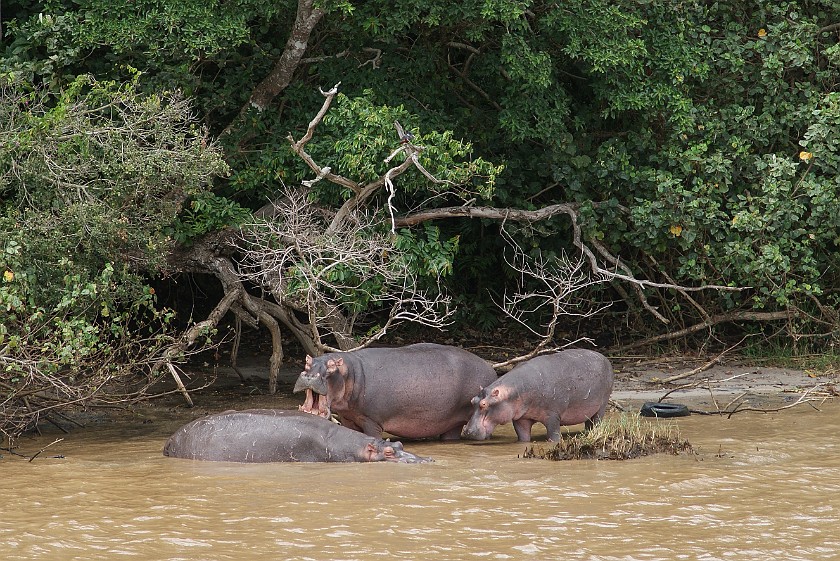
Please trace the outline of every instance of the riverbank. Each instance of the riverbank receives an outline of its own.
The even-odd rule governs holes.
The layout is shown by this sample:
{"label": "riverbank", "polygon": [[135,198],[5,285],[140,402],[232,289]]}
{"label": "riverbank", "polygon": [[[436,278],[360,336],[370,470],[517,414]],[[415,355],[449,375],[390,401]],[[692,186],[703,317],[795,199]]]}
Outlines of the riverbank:
{"label": "riverbank", "polygon": [[[772,409],[792,404],[798,400],[830,398],[840,396],[840,369],[829,367],[820,371],[753,364],[739,357],[719,361],[707,368],[710,358],[677,357],[611,359],[616,373],[612,401],[615,408],[636,411],[643,403],[662,400],[669,403],[683,403],[695,410],[715,412],[736,407]],[[224,364],[191,368],[191,387],[207,383],[208,376],[216,378],[213,385],[193,395],[197,409],[270,407],[281,408],[296,408],[301,401],[300,396],[292,393],[293,385],[302,368],[303,357],[296,361],[290,357],[279,373],[277,395],[268,394],[268,357],[260,354],[240,358],[237,370]],[[164,400],[172,405],[184,400],[179,394],[172,394]]]}
{"label": "riverbank", "polygon": [[[715,413],[723,411],[770,410],[785,408],[792,410],[817,407],[825,400],[840,397],[840,369],[828,367],[818,371],[753,364],[739,357],[727,358],[706,369],[710,357],[612,357],[615,379],[611,402],[615,410],[638,411],[645,402],[659,402],[687,405],[692,411]],[[199,417],[224,410],[260,408],[295,409],[302,403],[302,395],[293,393],[294,384],[302,368],[304,358],[288,355],[278,378],[278,392],[273,395],[268,392],[268,355],[261,352],[251,352],[239,357],[236,370],[224,355],[215,363],[196,361],[184,367],[182,378],[189,391],[194,406],[189,407],[170,376],[164,376],[156,390],[158,396],[133,405],[124,404],[67,411],[67,416],[61,423],[67,430],[74,431],[103,424],[125,424],[164,423],[173,428]],[[47,434],[60,435],[58,429],[44,422],[40,427]],[[486,358],[499,359],[469,348]]]}

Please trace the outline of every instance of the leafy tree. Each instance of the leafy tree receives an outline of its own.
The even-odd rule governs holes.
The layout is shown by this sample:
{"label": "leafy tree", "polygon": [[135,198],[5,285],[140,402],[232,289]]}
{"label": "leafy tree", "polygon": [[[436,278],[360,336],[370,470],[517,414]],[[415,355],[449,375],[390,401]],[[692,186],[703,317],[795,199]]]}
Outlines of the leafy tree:
{"label": "leafy tree", "polygon": [[[327,229],[357,212],[397,235],[394,249],[414,258],[412,270],[434,285],[439,271],[456,301],[473,303],[483,325],[494,325],[490,295],[503,295],[515,273],[505,261],[498,223],[503,222],[535,263],[548,263],[570,251],[581,252],[591,273],[606,281],[589,286],[589,300],[621,302],[612,309],[627,315],[624,346],[710,331],[720,322],[784,320],[784,334],[830,345],[838,334],[838,142],[838,40],[840,9],[832,2],[632,2],[628,0],[565,2],[494,0],[388,2],[246,0],[238,3],[155,0],[121,2],[52,0],[26,3],[14,0],[4,5],[2,71],[48,91],[71,90],[78,76],[91,74],[115,84],[130,83],[149,95],[178,90],[193,103],[199,119],[218,140],[230,173],[216,173],[212,188],[189,194],[176,218],[167,212],[163,232],[179,243],[168,266],[218,276],[227,294],[249,288],[226,276],[236,238],[226,228],[272,217],[287,188],[308,185],[308,201],[329,217]],[[153,274],[164,245],[137,220],[125,235],[155,247],[139,262]],[[340,93],[311,138],[300,145],[321,99],[317,89],[341,82]],[[413,153],[400,150],[392,123],[399,121],[423,149]],[[264,303],[250,300],[236,304],[257,319]],[[296,312],[283,325],[304,340]],[[387,171],[405,163],[405,169],[388,186]],[[103,257],[126,246],[96,247]]]}
{"label": "leafy tree", "polygon": [[67,404],[110,399],[106,386],[111,379],[136,384],[126,397],[138,396],[155,379],[143,377],[143,370],[176,334],[172,311],[158,308],[147,275],[161,273],[174,243],[169,232],[187,199],[206,192],[211,179],[228,172],[219,152],[191,118],[189,104],[178,95],[140,95],[131,84],[102,83],[82,75],[60,93],[7,82],[0,91],[0,190],[2,197],[3,250],[0,256],[0,359],[4,417],[0,418],[0,430],[10,436]]}

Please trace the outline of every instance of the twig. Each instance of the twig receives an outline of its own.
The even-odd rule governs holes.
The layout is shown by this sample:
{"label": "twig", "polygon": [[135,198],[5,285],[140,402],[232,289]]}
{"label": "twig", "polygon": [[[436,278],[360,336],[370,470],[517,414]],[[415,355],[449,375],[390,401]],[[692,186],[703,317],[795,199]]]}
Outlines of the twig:
{"label": "twig", "polygon": [[[747,395],[747,391],[742,391],[739,395],[732,399],[726,404],[722,410],[723,411],[724,411],[728,410],[731,405],[736,402],[742,399]],[[721,408],[717,407],[717,403],[715,399],[715,404],[719,412],[721,412]],[[737,410],[737,405],[736,408]]]}
{"label": "twig", "polygon": [[701,387],[705,384],[711,392],[712,382],[718,384],[732,380],[745,375],[745,373],[741,374],[737,374],[718,381],[714,381],[707,378],[700,381],[688,384],[680,385],[668,391],[660,397],[658,401],[661,402],[672,393],[682,390]]}
{"label": "twig", "polygon": [[242,330],[242,321],[238,314],[235,318],[235,334],[230,355],[231,366],[234,371],[239,377],[241,381],[246,380],[237,365],[239,348],[240,347]]}
{"label": "twig", "polygon": [[193,407],[194,405],[192,400],[187,390],[175,368],[175,367],[171,362],[167,362],[166,364],[179,390],[184,397],[187,402],[189,407]]}
{"label": "twig", "polygon": [[[736,407],[733,411],[729,412],[727,418],[731,418],[735,413],[749,411],[768,413],[772,412],[776,412],[791,408],[802,403],[808,403],[818,411],[820,410],[811,404],[815,399],[807,399],[809,395],[817,389],[827,385],[823,383],[820,383],[808,389],[793,403],[780,407],[767,409],[748,407],[740,408]],[[821,404],[829,397],[823,397],[820,401]]]}
{"label": "twig", "polygon": [[663,383],[670,383],[682,379],[693,376],[710,368],[721,360],[723,356],[743,343],[750,335],[748,334],[743,337],[739,342],[726,349],[708,362],[698,367],[687,372],[669,377],[660,381]]}
{"label": "twig", "polygon": [[57,439],[51,443],[45,446],[31,457],[30,457],[28,461],[31,462],[39,455],[51,446],[64,440],[63,438],[59,438]]}

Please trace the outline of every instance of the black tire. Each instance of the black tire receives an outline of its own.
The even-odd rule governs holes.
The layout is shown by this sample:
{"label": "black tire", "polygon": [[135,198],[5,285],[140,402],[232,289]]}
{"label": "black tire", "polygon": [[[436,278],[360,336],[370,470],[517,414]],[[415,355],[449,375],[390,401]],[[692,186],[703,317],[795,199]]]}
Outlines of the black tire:
{"label": "black tire", "polygon": [[688,406],[681,404],[646,402],[641,408],[640,415],[646,417],[666,418],[687,416],[691,414]]}

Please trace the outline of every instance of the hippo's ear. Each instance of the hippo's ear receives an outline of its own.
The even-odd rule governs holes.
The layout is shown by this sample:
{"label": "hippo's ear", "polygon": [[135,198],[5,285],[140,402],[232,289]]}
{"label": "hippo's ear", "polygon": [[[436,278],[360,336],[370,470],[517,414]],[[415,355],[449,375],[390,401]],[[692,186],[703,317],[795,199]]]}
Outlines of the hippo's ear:
{"label": "hippo's ear", "polygon": [[327,373],[331,374],[339,370],[344,364],[343,358],[337,358],[333,359],[329,359],[327,362]]}
{"label": "hippo's ear", "polygon": [[498,397],[500,393],[499,388],[493,388],[495,389],[491,392],[491,396],[494,397]]}
{"label": "hippo's ear", "polygon": [[[326,364],[327,368],[327,373],[332,374],[338,371],[340,375],[341,373],[340,368],[344,366],[344,362],[343,358],[339,357],[340,358],[332,358],[328,360]],[[342,374],[346,375],[346,372]]]}
{"label": "hippo's ear", "polygon": [[374,443],[370,442],[365,446],[365,452],[367,457],[370,462],[376,459],[379,452],[377,448]]}

